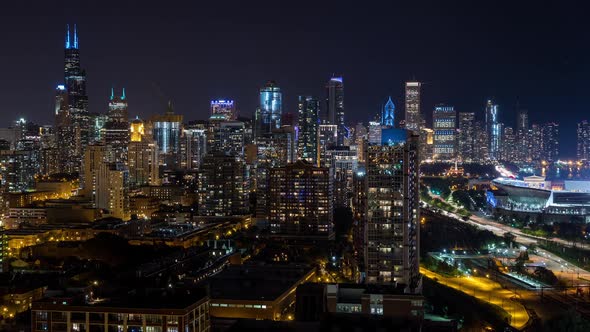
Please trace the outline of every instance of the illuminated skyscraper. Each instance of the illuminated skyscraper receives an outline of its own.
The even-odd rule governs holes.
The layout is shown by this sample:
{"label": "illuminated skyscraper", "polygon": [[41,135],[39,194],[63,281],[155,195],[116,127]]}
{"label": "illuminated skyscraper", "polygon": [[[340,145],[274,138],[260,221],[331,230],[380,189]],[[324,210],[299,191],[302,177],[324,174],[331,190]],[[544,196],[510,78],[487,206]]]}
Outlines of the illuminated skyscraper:
{"label": "illuminated skyscraper", "polygon": [[327,96],[326,99],[326,119],[325,124],[337,125],[337,145],[343,145],[344,139],[348,134],[348,130],[345,126],[344,121],[344,102],[343,81],[342,77],[332,77],[326,85]]}
{"label": "illuminated skyscraper", "polygon": [[225,116],[226,120],[236,120],[238,116],[233,100],[228,100],[221,99],[217,100],[211,100],[211,115],[221,115]]}
{"label": "illuminated skyscraper", "polygon": [[319,157],[318,164],[321,166],[325,166],[328,161],[326,151],[333,148],[339,144],[337,144],[338,140],[338,125],[333,125],[323,124],[319,126],[318,139],[318,149]]}
{"label": "illuminated skyscraper", "polygon": [[159,153],[160,165],[162,165],[169,169],[174,169],[178,166],[180,158],[180,142],[182,127],[183,116],[174,113],[171,102],[169,102],[166,114],[153,116],[151,120],[153,129],[152,128],[153,137],[159,149]]}
{"label": "illuminated skyscraper", "polygon": [[128,105],[124,87],[121,96],[115,96],[113,88],[111,91],[111,95],[109,99],[109,109],[107,115],[107,121],[101,131],[100,137],[102,142],[107,148],[107,161],[113,163],[127,163],[127,158],[128,146],[130,139],[130,126],[128,120]]}
{"label": "illuminated skyscraper", "polygon": [[516,135],[512,127],[505,127],[503,130],[502,143],[501,160],[508,161],[513,161],[517,160],[518,151],[516,147]]}
{"label": "illuminated skyscraper", "polygon": [[255,114],[255,128],[256,136],[261,136],[265,134],[271,133],[273,129],[277,129],[281,127],[282,103],[282,93],[280,87],[278,87],[274,81],[268,81],[260,90],[260,105]]}
{"label": "illuminated skyscraper", "polygon": [[542,146],[542,159],[550,162],[557,161],[559,156],[559,124],[552,122],[544,124],[541,128],[542,138],[541,144]]}
{"label": "illuminated skyscraper", "polygon": [[375,284],[406,284],[410,293],[419,292],[420,288],[419,261],[419,219],[419,137],[417,132],[400,129],[383,129],[381,144],[367,146],[366,173],[360,180],[365,182],[359,188],[365,188],[367,194],[358,196],[367,202],[356,201],[355,213],[364,218],[360,222],[364,224],[364,259],[366,278],[366,283]]}
{"label": "illuminated skyscraper", "polygon": [[456,129],[456,112],[452,106],[437,105],[434,110],[433,115],[434,145],[433,158],[441,160],[448,160],[455,157],[456,149],[456,139],[455,135]]}
{"label": "illuminated skyscraper", "polygon": [[464,161],[472,161],[475,157],[474,153],[475,135],[475,113],[469,112],[459,112],[458,129],[458,140],[457,138],[458,156]]}
{"label": "illuminated skyscraper", "polygon": [[420,96],[421,92],[421,83],[415,81],[405,82],[405,129],[417,131],[420,129],[422,121],[421,108],[421,100]]}
{"label": "illuminated skyscraper", "polygon": [[65,89],[67,93],[68,108],[69,112],[71,130],[74,135],[74,147],[72,160],[62,163],[68,167],[63,171],[70,172],[81,171],[80,165],[85,148],[89,141],[90,129],[90,118],[88,110],[88,97],[86,91],[86,73],[80,66],[79,45],[76,25],[74,25],[73,36],[71,39],[69,25],[66,32],[64,76],[65,80]]}
{"label": "illuminated skyscraper", "polygon": [[320,103],[316,98],[309,96],[298,96],[298,124],[299,128],[298,151],[298,158],[317,165],[318,155],[318,137],[320,108],[319,107]]}
{"label": "illuminated skyscraper", "polygon": [[131,122],[131,139],[128,145],[128,157],[129,179],[130,187],[135,188],[147,185],[159,185],[158,149],[157,145],[151,136],[145,134],[144,124],[142,120],[137,118]]}
{"label": "illuminated skyscraper", "polygon": [[516,157],[517,157],[515,161],[520,162],[524,162],[529,161],[529,143],[530,139],[529,132],[529,126],[528,111],[523,109],[519,108],[517,112],[517,125],[515,133],[516,137],[515,147],[517,151]]}
{"label": "illuminated skyscraper", "polygon": [[387,103],[384,105],[382,113],[381,121],[382,125],[392,127],[396,126],[395,125],[395,106],[391,99],[391,97],[389,97]]}
{"label": "illuminated skyscraper", "polygon": [[489,141],[488,145],[489,159],[495,160],[500,157],[501,145],[501,136],[502,134],[501,127],[498,123],[498,105],[494,104],[492,100],[488,100],[486,104],[485,113],[485,123],[487,135]]}
{"label": "illuminated skyscraper", "polygon": [[590,125],[587,120],[583,120],[583,121],[577,124],[577,159],[580,160],[584,159],[585,160],[590,160]]}

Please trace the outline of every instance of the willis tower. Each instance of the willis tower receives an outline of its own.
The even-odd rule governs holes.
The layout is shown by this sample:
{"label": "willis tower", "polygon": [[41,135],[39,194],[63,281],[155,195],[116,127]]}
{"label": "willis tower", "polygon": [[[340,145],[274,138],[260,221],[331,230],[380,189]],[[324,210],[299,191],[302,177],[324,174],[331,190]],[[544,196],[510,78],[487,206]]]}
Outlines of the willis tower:
{"label": "willis tower", "polygon": [[[80,67],[79,44],[76,24],[74,25],[73,32],[73,37],[70,31],[70,26],[67,25],[65,42],[64,85],[66,97],[65,104],[60,107],[61,113],[57,118],[58,135],[62,136],[59,141],[62,145],[60,148],[61,151],[59,160],[61,171],[69,173],[80,172],[84,151],[88,143],[90,131],[90,116],[88,110],[88,98],[86,90],[86,72]],[[63,135],[59,135],[60,131]]]}

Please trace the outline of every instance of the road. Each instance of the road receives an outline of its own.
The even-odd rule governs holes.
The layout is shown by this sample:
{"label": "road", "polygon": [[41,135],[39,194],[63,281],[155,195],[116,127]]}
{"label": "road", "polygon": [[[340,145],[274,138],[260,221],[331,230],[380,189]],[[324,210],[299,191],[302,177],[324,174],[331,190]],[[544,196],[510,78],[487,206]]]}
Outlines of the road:
{"label": "road", "polygon": [[424,268],[420,268],[420,272],[425,276],[431,279],[436,278],[438,282],[468,295],[473,296],[483,301],[500,307],[506,311],[511,317],[510,325],[517,329],[521,329],[526,325],[530,318],[524,306],[515,300],[515,293],[507,289],[504,289],[500,284],[485,277],[445,277]]}
{"label": "road", "polygon": [[[590,280],[590,272],[565,261],[557,256],[537,247],[536,250],[540,257],[532,255],[530,255],[534,262],[541,262],[545,263],[547,268],[553,271],[557,277],[563,280],[569,285],[587,284]],[[440,211],[444,215],[453,218],[461,222],[472,225],[479,228],[488,230],[498,236],[502,236],[508,232],[512,233],[515,237],[515,241],[526,246],[533,244],[537,244],[539,240],[545,240],[547,239],[537,237],[522,233],[519,229],[499,223],[481,216],[473,215],[466,221],[456,214],[445,211]],[[552,238],[551,240],[567,246],[572,246],[566,240]],[[576,244],[580,247],[587,248],[587,245]]]}

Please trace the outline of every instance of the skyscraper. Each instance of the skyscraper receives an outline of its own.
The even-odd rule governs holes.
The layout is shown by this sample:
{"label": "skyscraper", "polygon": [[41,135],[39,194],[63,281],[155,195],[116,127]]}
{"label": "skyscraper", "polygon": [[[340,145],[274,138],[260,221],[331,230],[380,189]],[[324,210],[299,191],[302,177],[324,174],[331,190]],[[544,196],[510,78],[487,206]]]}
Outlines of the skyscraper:
{"label": "skyscraper", "polygon": [[154,141],[156,142],[159,149],[159,153],[160,165],[164,165],[169,169],[174,169],[179,164],[180,154],[180,139],[182,128],[183,115],[175,114],[171,102],[169,102],[166,114],[153,116],[151,120],[153,128],[152,130]]}
{"label": "skyscraper", "polygon": [[420,129],[422,121],[421,108],[421,101],[420,97],[421,91],[421,83],[414,81],[410,81],[405,83],[405,129],[417,131]]}
{"label": "skyscraper", "polygon": [[222,115],[226,117],[226,120],[237,120],[237,112],[233,100],[217,99],[219,100],[211,100],[211,115]]}
{"label": "skyscraper", "polygon": [[280,87],[273,81],[268,81],[260,90],[259,95],[260,105],[255,114],[255,132],[257,137],[262,135],[271,133],[273,129],[277,129],[281,127],[282,103],[282,93]]}
{"label": "skyscraper", "polygon": [[320,109],[318,99],[311,96],[298,96],[298,124],[299,128],[298,151],[298,158],[317,165],[318,157],[318,137]]}
{"label": "skyscraper", "polygon": [[503,130],[501,156],[501,160],[508,161],[513,161],[517,160],[518,151],[516,147],[517,142],[516,139],[516,135],[512,127],[505,127]]}
{"label": "skyscraper", "polygon": [[458,151],[458,156],[464,161],[470,161],[474,159],[475,130],[474,126],[475,118],[475,113],[471,112],[459,112],[458,137],[457,141]]}
{"label": "skyscraper", "polygon": [[366,173],[363,179],[366,190],[365,202],[360,202],[359,207],[366,209],[358,214],[366,217],[365,238],[364,258],[366,273],[366,282],[374,284],[405,284],[410,292],[420,291],[419,263],[419,138],[418,133],[401,129],[383,129],[381,144],[367,146]]}
{"label": "skyscraper", "polygon": [[544,124],[541,128],[541,132],[542,138],[541,142],[542,148],[542,159],[550,162],[557,161],[559,156],[559,124],[552,122]]}
{"label": "skyscraper", "polygon": [[88,97],[86,91],[86,74],[80,65],[79,44],[76,25],[74,25],[73,34],[73,38],[71,38],[69,24],[66,33],[64,74],[64,86],[67,93],[67,97],[70,122],[74,136],[74,141],[72,161],[63,163],[69,167],[64,171],[71,172],[80,171],[80,165],[85,148],[89,141],[90,125],[90,118],[88,110]]}
{"label": "skyscraper", "polygon": [[271,232],[285,235],[320,236],[333,237],[333,214],[331,182],[329,169],[325,167],[318,167],[301,160],[282,167],[275,167],[270,170],[269,194],[269,204]]}
{"label": "skyscraper", "polygon": [[515,147],[517,151],[515,161],[520,162],[525,162],[530,160],[529,145],[530,138],[529,133],[529,126],[528,111],[524,109],[519,108],[517,112],[517,125],[515,134],[516,138]]}
{"label": "skyscraper", "polygon": [[159,185],[158,148],[153,138],[145,134],[143,121],[139,119],[134,119],[131,124],[131,139],[128,145],[128,156],[129,178],[130,187],[135,188],[146,185]]}
{"label": "skyscraper", "polygon": [[502,134],[500,126],[498,124],[498,105],[494,104],[492,100],[488,100],[486,104],[485,111],[485,123],[487,135],[489,141],[488,146],[489,158],[493,160],[500,158],[501,142],[501,134]]}
{"label": "skyscraper", "polygon": [[587,120],[583,120],[583,121],[577,124],[577,160],[590,160],[590,125]]}
{"label": "skyscraper", "polygon": [[128,146],[130,139],[130,126],[128,120],[128,105],[124,87],[121,96],[115,96],[114,89],[111,89],[111,94],[109,100],[109,109],[107,115],[107,120],[102,129],[100,137],[103,143],[107,148],[107,162],[127,163],[127,158]]}
{"label": "skyscraper", "polygon": [[245,165],[242,159],[234,156],[228,155],[222,152],[209,152],[203,159],[198,176],[199,215],[206,216],[226,216],[247,214],[247,204],[248,190]]}
{"label": "skyscraper", "polygon": [[433,155],[434,159],[444,160],[448,160],[455,157],[456,149],[455,145],[456,141],[455,133],[456,131],[456,113],[453,106],[437,105],[434,110],[433,115],[434,145]]}
{"label": "skyscraper", "polygon": [[343,77],[332,77],[326,85],[326,90],[327,94],[326,101],[326,119],[325,124],[337,125],[337,145],[344,145],[344,138],[348,135],[348,131],[344,123],[344,102],[343,81]]}
{"label": "skyscraper", "polygon": [[395,106],[391,99],[391,97],[389,97],[387,102],[386,103],[383,108],[381,119],[381,121],[382,125],[392,127],[396,126],[395,125]]}

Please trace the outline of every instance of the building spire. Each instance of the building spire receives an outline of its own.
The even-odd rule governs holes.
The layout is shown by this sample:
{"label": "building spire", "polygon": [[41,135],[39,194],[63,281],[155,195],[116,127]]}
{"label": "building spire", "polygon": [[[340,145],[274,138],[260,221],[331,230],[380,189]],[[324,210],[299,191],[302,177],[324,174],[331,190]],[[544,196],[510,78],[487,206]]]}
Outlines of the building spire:
{"label": "building spire", "polygon": [[66,27],[66,33],[65,44],[65,48],[68,49],[70,48],[70,33],[69,24],[67,24]]}
{"label": "building spire", "polygon": [[78,44],[77,27],[75,23],[74,25],[74,40],[73,47],[74,49],[78,49]]}
{"label": "building spire", "polygon": [[122,100],[125,100],[126,98],[126,94],[124,86],[122,89]]}
{"label": "building spire", "polygon": [[111,87],[111,93],[110,100],[113,100],[114,98],[114,89],[115,88]]}

